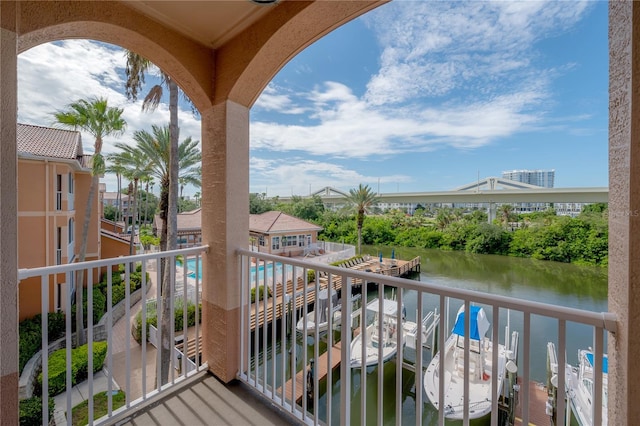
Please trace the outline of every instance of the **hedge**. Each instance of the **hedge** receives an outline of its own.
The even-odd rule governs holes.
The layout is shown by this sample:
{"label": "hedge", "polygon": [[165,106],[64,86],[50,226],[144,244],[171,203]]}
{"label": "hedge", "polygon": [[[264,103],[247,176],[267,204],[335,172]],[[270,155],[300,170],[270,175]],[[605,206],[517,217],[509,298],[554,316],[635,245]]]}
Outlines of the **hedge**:
{"label": "hedge", "polygon": [[[42,411],[42,397],[33,397],[26,399],[20,400],[19,404],[20,426],[39,426],[43,424]],[[53,397],[48,397],[48,412],[49,420],[53,418],[55,404]]]}
{"label": "hedge", "polygon": [[[66,349],[63,348],[54,352],[49,356],[48,363],[48,373],[49,377],[48,381],[49,393],[52,397],[66,390]],[[85,380],[88,376],[88,345],[84,345],[72,350],[72,358],[71,362],[72,376],[72,384],[74,385]],[[107,352],[107,342],[93,342],[93,374],[102,368]],[[38,376],[38,384],[42,387],[42,372]]]}
{"label": "hedge", "polygon": [[[27,362],[40,350],[42,345],[41,328],[41,315],[39,314],[32,318],[20,322],[19,327],[19,372],[21,373]],[[48,313],[48,338],[49,342],[54,341],[63,336],[65,329],[65,316],[63,312]]]}
{"label": "hedge", "polygon": [[[262,301],[264,294],[264,290],[265,286],[263,285],[259,285],[258,288],[258,299]],[[255,297],[256,287],[252,287],[251,290],[251,303],[255,303]],[[268,292],[267,297],[271,297],[272,293],[270,287],[267,287]]]}
{"label": "hedge", "polygon": [[[183,331],[183,305],[181,299],[175,303],[174,331]],[[135,321],[136,328],[132,330],[132,334],[135,340],[139,343],[141,343],[142,335],[142,311],[140,311],[136,314]],[[147,339],[149,335],[149,326],[152,325],[158,329],[157,318],[157,312],[154,310],[148,310],[146,318],[146,325]],[[195,325],[195,304],[188,302],[187,305],[187,327],[191,327]],[[202,320],[202,305],[199,303],[199,319]]]}

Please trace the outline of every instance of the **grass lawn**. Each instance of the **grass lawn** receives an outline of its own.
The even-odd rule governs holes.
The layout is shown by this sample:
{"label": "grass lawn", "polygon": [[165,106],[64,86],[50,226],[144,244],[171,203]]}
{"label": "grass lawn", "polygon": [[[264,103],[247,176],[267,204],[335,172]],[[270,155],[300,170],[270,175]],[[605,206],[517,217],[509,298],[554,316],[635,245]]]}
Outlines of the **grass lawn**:
{"label": "grass lawn", "polygon": [[[88,400],[86,400],[72,408],[72,425],[88,425]],[[108,411],[108,401],[107,392],[100,392],[94,396],[94,420],[106,415]],[[125,393],[121,391],[118,391],[112,398],[112,410],[115,410],[125,404]]]}

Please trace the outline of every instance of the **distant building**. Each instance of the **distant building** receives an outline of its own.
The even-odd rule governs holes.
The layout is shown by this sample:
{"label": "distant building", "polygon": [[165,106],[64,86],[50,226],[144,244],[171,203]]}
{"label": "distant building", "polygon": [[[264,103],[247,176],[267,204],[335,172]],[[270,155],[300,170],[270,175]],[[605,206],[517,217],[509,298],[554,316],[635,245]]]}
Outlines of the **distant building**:
{"label": "distant building", "polygon": [[502,171],[502,178],[537,186],[549,188],[554,188],[555,169],[547,170],[535,169],[537,170],[520,170]]}
{"label": "distant building", "polygon": [[[303,220],[278,211],[270,211],[260,214],[250,214],[249,239],[252,250],[267,253],[291,256],[298,256],[303,254],[307,248],[313,247],[317,242],[317,234],[323,228]],[[177,214],[177,248],[183,248],[196,246],[202,244],[201,222],[201,208],[189,212],[185,212]],[[160,235],[162,222],[157,214],[153,223],[154,234]]]}
{"label": "distant building", "polygon": [[286,214],[279,211],[271,211],[260,214],[254,214],[250,215],[249,235],[252,242],[252,249],[262,252],[291,256],[297,256],[302,255],[307,247],[314,245],[317,241],[317,235],[323,228],[303,220]]}
{"label": "distant building", "polygon": [[125,194],[121,194],[118,199],[118,192],[110,192],[104,191],[102,194],[102,201],[103,213],[104,211],[104,207],[108,206],[112,206],[118,209],[120,203],[122,207],[122,218],[118,217],[119,221],[123,221],[129,224],[131,215],[129,201],[129,196]]}

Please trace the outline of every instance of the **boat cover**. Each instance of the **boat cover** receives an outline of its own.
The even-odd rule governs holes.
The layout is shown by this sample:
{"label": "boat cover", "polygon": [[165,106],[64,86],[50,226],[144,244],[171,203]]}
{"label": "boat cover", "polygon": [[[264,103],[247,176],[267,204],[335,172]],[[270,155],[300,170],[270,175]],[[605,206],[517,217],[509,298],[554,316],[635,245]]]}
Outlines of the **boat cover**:
{"label": "boat cover", "polygon": [[[602,362],[603,372],[603,373],[608,374],[608,356],[604,354]],[[594,362],[594,354],[591,352],[586,352],[586,357],[591,367],[592,368],[593,368]]]}
{"label": "boat cover", "polygon": [[[484,337],[490,326],[490,324],[483,309],[478,306],[470,306],[471,313],[470,318],[470,334],[469,338],[475,340],[480,340]],[[456,321],[452,333],[456,334],[460,336],[464,336],[464,327],[465,319],[464,304],[458,312]]]}

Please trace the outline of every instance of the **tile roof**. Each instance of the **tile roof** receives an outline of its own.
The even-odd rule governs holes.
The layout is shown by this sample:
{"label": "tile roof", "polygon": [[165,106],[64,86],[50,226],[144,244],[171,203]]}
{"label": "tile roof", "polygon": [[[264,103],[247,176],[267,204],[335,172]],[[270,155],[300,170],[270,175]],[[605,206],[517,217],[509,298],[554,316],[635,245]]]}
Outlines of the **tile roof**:
{"label": "tile roof", "polygon": [[298,218],[291,216],[279,211],[270,211],[260,214],[254,214],[250,215],[250,224],[249,229],[254,232],[269,233],[295,232],[298,231],[321,231],[322,227],[313,224]]}
{"label": "tile roof", "polygon": [[62,158],[66,159],[79,160],[82,166],[86,166],[84,159],[81,137],[79,132],[17,123],[17,146],[18,154],[29,154],[43,157]]}
{"label": "tile roof", "polygon": [[[279,211],[271,211],[260,214],[251,214],[250,219],[249,228],[250,232],[271,233],[297,232],[304,231],[320,231],[324,228],[298,218],[286,214]],[[177,218],[177,228],[178,232],[188,230],[200,230],[202,221],[200,208],[189,212],[178,213]],[[154,223],[159,227],[160,222],[158,214],[154,219]]]}
{"label": "tile roof", "polygon": [[[179,232],[189,230],[201,230],[201,209],[199,208],[192,211],[179,213],[177,215],[177,231]],[[154,224],[160,231],[162,224],[159,214],[156,214],[154,218]]]}

